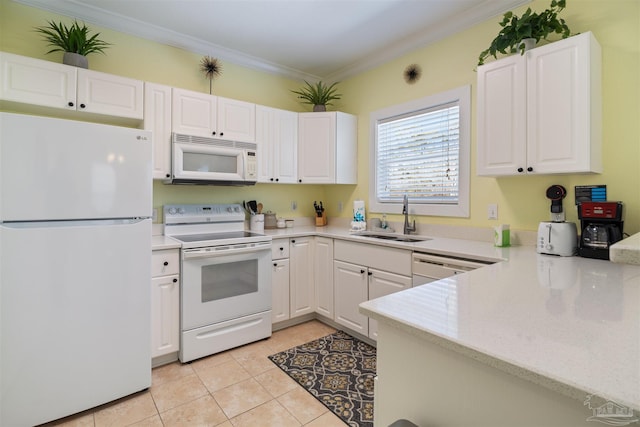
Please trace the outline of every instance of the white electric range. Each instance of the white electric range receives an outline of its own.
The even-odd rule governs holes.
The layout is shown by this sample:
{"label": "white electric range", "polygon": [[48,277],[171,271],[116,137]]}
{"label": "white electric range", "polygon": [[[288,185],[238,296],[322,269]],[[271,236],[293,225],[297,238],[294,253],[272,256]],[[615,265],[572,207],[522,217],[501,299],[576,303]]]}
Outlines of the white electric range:
{"label": "white electric range", "polygon": [[165,234],[181,242],[181,304],[180,311],[181,337],[179,357],[182,363],[269,337],[271,332],[271,237],[245,230],[245,211],[240,204],[224,204],[192,205],[164,205]]}

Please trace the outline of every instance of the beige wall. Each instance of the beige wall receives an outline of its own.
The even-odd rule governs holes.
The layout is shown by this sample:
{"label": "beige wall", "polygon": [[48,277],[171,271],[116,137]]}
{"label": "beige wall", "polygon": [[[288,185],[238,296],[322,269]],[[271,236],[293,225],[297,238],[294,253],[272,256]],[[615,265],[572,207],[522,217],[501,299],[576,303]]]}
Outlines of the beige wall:
{"label": "beige wall", "polygon": [[[368,198],[369,113],[378,109],[467,84],[472,84],[472,126],[471,217],[462,219],[419,217],[417,222],[485,227],[497,224],[486,219],[487,203],[499,204],[499,222],[512,224],[512,228],[535,230],[539,221],[549,219],[549,204],[544,194],[550,184],[563,184],[570,192],[565,202],[568,220],[577,221],[573,196],[573,186],[587,184],[606,184],[610,200],[623,200],[626,206],[626,232],[640,232],[640,2],[636,0],[569,0],[567,9],[561,14],[574,32],[592,31],[602,46],[603,66],[603,151],[604,173],[599,175],[537,176],[496,178],[475,177],[475,113],[476,75],[474,70],[479,52],[486,48],[499,29],[500,16],[344,81],[339,86],[343,99],[335,107],[359,116],[358,186],[324,186],[258,184],[254,187],[231,188],[154,185],[154,207],[169,203],[230,202],[256,199],[283,217],[313,216],[312,204],[313,200],[324,200],[329,216],[351,217],[351,201]],[[198,70],[202,55],[188,52],[96,26],[90,25],[92,30],[101,32],[104,39],[114,44],[105,54],[89,56],[90,68],[97,70],[204,92],[209,92],[208,82]],[[296,111],[306,111],[289,90],[300,87],[297,81],[223,62],[222,76],[214,81],[213,92],[218,95]],[[0,50],[60,62],[61,54],[45,55],[47,48],[33,29],[49,20],[67,20],[67,18],[5,0],[0,0]],[[406,84],[402,76],[403,68],[412,63],[420,64],[423,71],[422,78],[414,85]],[[550,2],[536,0],[529,5],[537,11],[547,7]],[[289,209],[293,199],[300,208],[294,212]],[[339,201],[346,207],[341,213],[337,209]],[[390,215],[390,220],[400,220],[400,215]]]}

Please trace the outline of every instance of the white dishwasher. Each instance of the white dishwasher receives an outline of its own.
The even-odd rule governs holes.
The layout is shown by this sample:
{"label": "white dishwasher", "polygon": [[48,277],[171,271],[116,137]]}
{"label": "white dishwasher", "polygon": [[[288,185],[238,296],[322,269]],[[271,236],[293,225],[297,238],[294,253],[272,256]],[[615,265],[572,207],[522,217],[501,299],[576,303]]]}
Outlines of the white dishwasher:
{"label": "white dishwasher", "polygon": [[445,256],[427,253],[414,252],[412,256],[412,278],[413,286],[416,286],[428,283],[441,279],[464,273],[494,263],[491,261],[475,260],[462,257]]}

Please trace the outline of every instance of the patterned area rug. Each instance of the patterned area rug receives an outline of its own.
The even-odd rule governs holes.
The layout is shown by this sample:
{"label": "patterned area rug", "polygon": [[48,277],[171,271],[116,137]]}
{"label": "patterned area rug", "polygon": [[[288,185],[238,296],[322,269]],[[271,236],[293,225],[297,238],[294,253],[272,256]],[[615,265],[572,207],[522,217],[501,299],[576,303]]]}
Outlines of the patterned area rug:
{"label": "patterned area rug", "polygon": [[369,345],[341,331],[270,356],[269,359],[314,396],[348,425],[354,427],[373,427],[373,400],[374,378],[376,374],[376,349]]}

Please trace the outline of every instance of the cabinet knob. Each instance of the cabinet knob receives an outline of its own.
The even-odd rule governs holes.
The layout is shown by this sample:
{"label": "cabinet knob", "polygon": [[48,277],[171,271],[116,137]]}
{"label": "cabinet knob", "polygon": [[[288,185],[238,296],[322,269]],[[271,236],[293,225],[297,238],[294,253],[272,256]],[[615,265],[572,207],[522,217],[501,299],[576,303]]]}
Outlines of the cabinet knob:
{"label": "cabinet knob", "polygon": [[282,247],[279,248],[281,252],[282,251],[285,249]]}
{"label": "cabinet knob", "polygon": [[280,179],[276,178],[275,181],[278,182],[279,180]]}
{"label": "cabinet knob", "polygon": [[520,167],[520,168],[517,169],[517,172],[521,173],[525,170],[524,169]]}
{"label": "cabinet knob", "polygon": [[212,135],[216,135],[216,132],[214,131],[213,130]]}
{"label": "cabinet knob", "polygon": [[373,274],[373,273],[369,271],[368,274],[368,276],[372,276]]}
{"label": "cabinet knob", "polygon": [[175,277],[172,281],[174,282],[172,283],[175,283],[179,280],[176,278]]}
{"label": "cabinet knob", "polygon": [[362,268],[360,271],[361,274],[364,274],[365,272],[364,268],[363,270]]}
{"label": "cabinet knob", "polygon": [[171,175],[167,173],[166,176],[168,178],[170,178]]}
{"label": "cabinet knob", "polygon": [[275,267],[277,267],[278,264],[274,262],[273,265]]}
{"label": "cabinet knob", "polygon": [[162,264],[165,266],[168,266],[169,262],[168,264],[168,261],[166,261]]}
{"label": "cabinet knob", "polygon": [[84,109],[85,107],[86,109],[86,105],[84,104],[80,104],[80,108]]}
{"label": "cabinet knob", "polygon": [[71,107],[75,106],[74,105],[74,103],[72,102],[68,102],[68,106]]}
{"label": "cabinet knob", "polygon": [[223,136],[225,134],[222,132],[221,131],[220,136]]}
{"label": "cabinet knob", "polygon": [[302,183],[302,180],[300,179],[297,181],[300,183]]}
{"label": "cabinet knob", "polygon": [[270,178],[270,181],[274,181],[274,179],[272,178]]}
{"label": "cabinet knob", "polygon": [[296,240],[291,240],[291,243],[295,244],[296,242]]}
{"label": "cabinet knob", "polygon": [[528,167],[527,170],[528,172],[532,172],[533,170],[533,168],[532,167]]}

